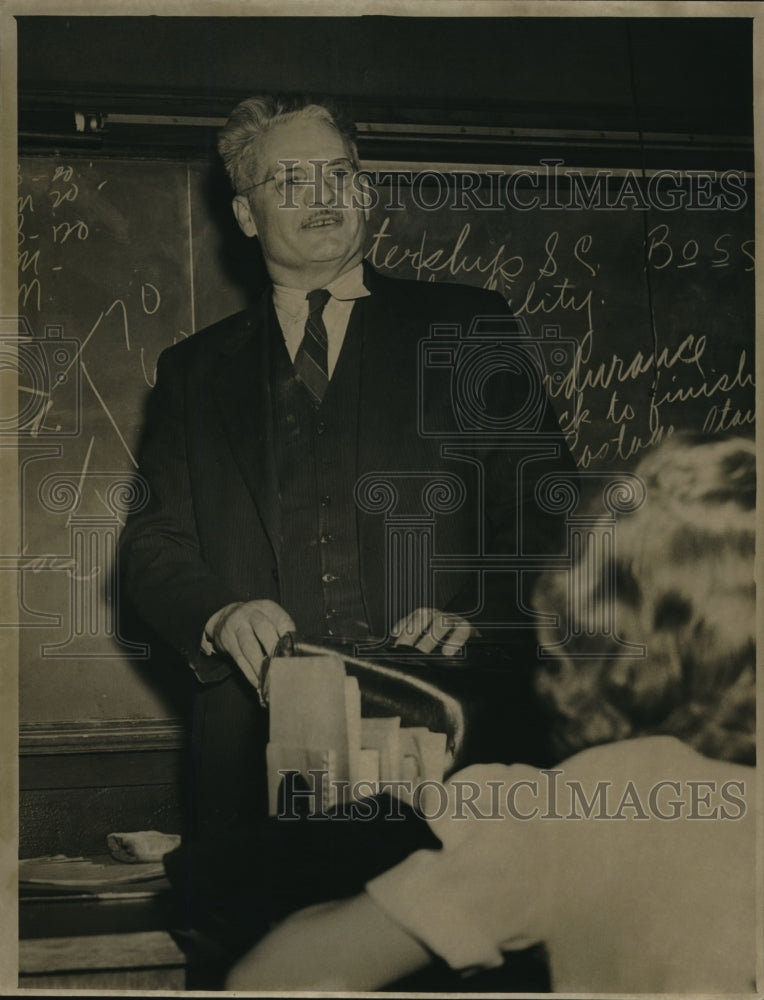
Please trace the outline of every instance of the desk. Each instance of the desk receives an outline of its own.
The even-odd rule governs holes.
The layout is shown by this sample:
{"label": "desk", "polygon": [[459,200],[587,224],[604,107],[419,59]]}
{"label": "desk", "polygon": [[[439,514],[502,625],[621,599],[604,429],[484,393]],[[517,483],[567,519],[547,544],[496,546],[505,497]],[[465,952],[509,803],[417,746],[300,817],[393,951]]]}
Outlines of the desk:
{"label": "desk", "polygon": [[[25,724],[20,731],[19,782],[20,849],[22,857],[84,855],[114,865],[120,864],[100,855],[106,850],[107,831],[152,829],[177,832],[185,826],[181,794],[187,769],[183,727],[172,720],[108,720],[100,722]],[[19,893],[19,982],[23,988],[154,989],[184,989],[186,959],[168,930],[183,923],[175,918],[167,880],[155,881],[113,886],[107,891],[22,886]]]}
{"label": "desk", "polygon": [[114,892],[63,893],[49,890],[21,890],[19,904],[19,984],[20,988],[115,989],[145,990],[160,989],[182,990],[186,985],[186,956],[167,929],[174,924],[174,907],[166,879],[157,879],[149,886],[126,887]]}

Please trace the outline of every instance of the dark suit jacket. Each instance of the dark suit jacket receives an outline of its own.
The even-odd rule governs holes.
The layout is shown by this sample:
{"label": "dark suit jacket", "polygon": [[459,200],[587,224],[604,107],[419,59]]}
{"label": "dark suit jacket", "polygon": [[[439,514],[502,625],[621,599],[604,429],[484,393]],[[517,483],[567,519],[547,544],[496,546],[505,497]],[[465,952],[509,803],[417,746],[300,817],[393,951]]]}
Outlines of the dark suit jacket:
{"label": "dark suit jacket", "polygon": [[[225,755],[230,762],[247,743],[257,708],[237,671],[217,657],[204,657],[199,646],[207,618],[228,602],[268,598],[279,602],[280,513],[273,455],[267,329],[275,318],[269,289],[252,309],[232,316],[166,350],[160,357],[140,454],[140,471],[150,486],[149,504],[129,520],[122,538],[122,564],[129,597],[148,622],[194,667],[201,681],[229,680],[204,687],[220,689],[196,733],[222,725],[232,743]],[[439,555],[476,553],[482,531],[487,552],[510,552],[517,543],[517,509],[524,512],[523,543],[525,550],[556,552],[562,546],[564,525],[539,510],[532,496],[535,483],[546,472],[571,472],[574,466],[543,393],[535,430],[519,437],[533,441],[539,433],[547,435],[538,454],[485,446],[479,436],[460,427],[457,409],[478,405],[469,393],[484,391],[485,362],[470,361],[477,374],[466,388],[455,380],[448,360],[452,334],[439,341],[446,346],[420,379],[419,344],[430,337],[433,323],[466,334],[476,316],[509,316],[506,304],[500,294],[463,286],[386,279],[367,267],[365,279],[371,295],[366,301],[361,357],[357,455],[359,477],[374,472],[392,474],[399,495],[396,516],[422,514],[422,477],[405,474],[449,471],[465,483],[465,499],[457,509],[436,517],[434,544]],[[382,634],[385,626],[385,515],[366,510],[358,513],[361,582],[372,631]],[[435,574],[435,604],[456,611],[470,611],[476,599],[475,573],[458,569]],[[499,399],[529,396],[528,372],[512,371],[512,364],[487,392]],[[489,619],[506,596],[498,577]],[[442,455],[445,440],[461,457]],[[231,730],[238,725],[242,735],[238,750]],[[429,436],[432,429],[443,428],[444,436]],[[485,502],[480,499],[480,478],[484,480]]]}

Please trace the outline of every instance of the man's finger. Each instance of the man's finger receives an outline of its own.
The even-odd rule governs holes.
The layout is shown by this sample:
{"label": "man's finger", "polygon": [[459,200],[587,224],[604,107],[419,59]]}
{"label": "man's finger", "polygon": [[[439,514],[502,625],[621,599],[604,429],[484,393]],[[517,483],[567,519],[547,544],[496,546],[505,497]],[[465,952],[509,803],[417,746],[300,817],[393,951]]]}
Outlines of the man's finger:
{"label": "man's finger", "polygon": [[272,621],[257,609],[253,609],[246,627],[251,629],[261,646],[264,655],[271,655],[279,640],[280,636]]}
{"label": "man's finger", "polygon": [[455,655],[463,646],[472,634],[472,628],[466,620],[460,617],[445,613],[439,610],[429,610],[430,622],[426,632],[420,636],[415,645],[418,650],[424,653],[432,653],[439,645],[441,654],[448,656]]}
{"label": "man's finger", "polygon": [[453,628],[443,645],[441,651],[443,655],[450,656],[456,655],[469,639],[472,634],[472,627],[464,620],[460,620]]}
{"label": "man's finger", "polygon": [[444,616],[442,611],[435,611],[431,613],[430,622],[426,632],[417,642],[416,647],[421,653],[431,653],[440,642],[451,630],[451,626],[443,623]]}
{"label": "man's finger", "polygon": [[430,619],[429,626],[426,633],[418,640],[416,646],[421,652],[428,653],[432,652],[441,641],[444,638],[450,633],[452,626],[446,622],[447,615],[437,609],[430,612]]}
{"label": "man's finger", "polygon": [[391,629],[391,636],[396,637],[401,636],[405,629],[407,632],[411,627],[411,621],[414,613],[413,612],[399,619]]}
{"label": "man's finger", "polygon": [[213,631],[213,644],[218,651],[229,654],[250,683],[259,691],[263,659],[272,654],[282,636],[296,628],[291,616],[279,605],[272,601],[252,601],[229,605],[218,618]]}
{"label": "man's finger", "polygon": [[431,609],[427,608],[418,608],[401,621],[399,624],[397,645],[405,644],[411,646],[418,646],[417,640],[429,629],[433,613]]}
{"label": "man's finger", "polygon": [[[258,689],[259,683],[259,675],[255,667],[250,661],[249,657],[243,652],[237,634],[233,633],[227,637],[226,647],[229,654],[252,686]],[[256,642],[253,635],[252,639]]]}
{"label": "man's finger", "polygon": [[431,631],[427,631],[416,643],[415,648],[424,653],[430,653],[435,649],[437,642]]}
{"label": "man's finger", "polygon": [[296,631],[296,626],[293,620],[287,611],[274,601],[264,600],[259,603],[259,609],[272,624],[279,638],[287,633]]}
{"label": "man's finger", "polygon": [[440,611],[434,611],[429,632],[438,643],[451,633],[453,626],[450,615]]}
{"label": "man's finger", "polygon": [[246,661],[250,669],[247,673],[248,678],[259,687],[263,659],[265,654],[261,643],[256,635],[250,630],[242,630],[238,637],[240,651],[242,656]]}

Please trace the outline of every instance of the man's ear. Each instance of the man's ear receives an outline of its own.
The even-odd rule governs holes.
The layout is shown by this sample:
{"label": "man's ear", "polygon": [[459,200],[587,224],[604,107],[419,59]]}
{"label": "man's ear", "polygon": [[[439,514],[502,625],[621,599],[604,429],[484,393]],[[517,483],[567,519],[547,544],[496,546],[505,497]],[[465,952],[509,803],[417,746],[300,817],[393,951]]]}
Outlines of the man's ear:
{"label": "man's ear", "polygon": [[236,195],[233,200],[232,205],[234,214],[237,220],[238,225],[244,234],[249,237],[253,237],[257,235],[257,227],[251,211],[248,199],[243,195]]}

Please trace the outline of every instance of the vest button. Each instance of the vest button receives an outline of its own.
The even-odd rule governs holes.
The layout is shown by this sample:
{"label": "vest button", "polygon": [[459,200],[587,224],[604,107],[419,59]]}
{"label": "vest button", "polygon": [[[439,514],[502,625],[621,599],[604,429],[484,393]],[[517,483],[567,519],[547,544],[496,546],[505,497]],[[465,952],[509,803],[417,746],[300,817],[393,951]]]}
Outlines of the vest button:
{"label": "vest button", "polygon": [[317,432],[319,435],[323,434],[326,428],[326,425],[324,421],[319,421],[316,427]]}
{"label": "vest button", "polygon": [[330,621],[337,616],[338,613],[336,609],[329,609],[324,616],[327,621]]}
{"label": "vest button", "polygon": [[331,534],[327,533],[320,537],[320,544],[324,545],[329,544],[334,540]]}
{"label": "vest button", "polygon": [[328,572],[323,574],[321,579],[324,583],[328,583],[335,582],[338,578],[337,576]]}
{"label": "vest button", "polygon": [[331,502],[331,496],[325,495],[320,497],[320,505],[323,507],[328,507]]}

